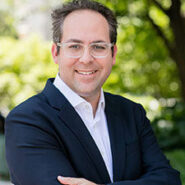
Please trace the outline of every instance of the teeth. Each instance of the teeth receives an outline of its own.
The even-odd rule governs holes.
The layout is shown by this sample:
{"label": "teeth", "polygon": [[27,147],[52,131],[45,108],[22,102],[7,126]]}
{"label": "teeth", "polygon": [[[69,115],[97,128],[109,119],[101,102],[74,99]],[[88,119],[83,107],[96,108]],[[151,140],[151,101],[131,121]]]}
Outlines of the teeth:
{"label": "teeth", "polygon": [[95,71],[89,72],[78,71],[79,74],[88,75],[95,73]]}

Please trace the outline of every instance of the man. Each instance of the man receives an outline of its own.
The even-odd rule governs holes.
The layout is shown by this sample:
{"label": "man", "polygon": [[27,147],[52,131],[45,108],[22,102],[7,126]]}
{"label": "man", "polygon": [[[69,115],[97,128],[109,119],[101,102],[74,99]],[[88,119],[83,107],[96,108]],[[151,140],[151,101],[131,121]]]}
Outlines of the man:
{"label": "man", "polygon": [[61,8],[56,10],[52,13],[53,23],[53,38],[52,55],[55,62],[59,67],[59,73],[55,79],[49,79],[43,91],[37,95],[29,99],[14,109],[9,115],[6,120],[6,150],[8,163],[12,182],[16,185],[57,185],[59,184],[80,185],[110,184],[117,185],[180,185],[179,173],[171,167],[159,148],[157,144],[149,122],[141,105],[137,104],[119,96],[103,92],[101,88],[111,71],[112,67],[115,63],[115,59],[117,50],[116,44],[117,28],[117,23],[113,14],[110,10],[99,3],[87,0],[78,0],[66,4]]}

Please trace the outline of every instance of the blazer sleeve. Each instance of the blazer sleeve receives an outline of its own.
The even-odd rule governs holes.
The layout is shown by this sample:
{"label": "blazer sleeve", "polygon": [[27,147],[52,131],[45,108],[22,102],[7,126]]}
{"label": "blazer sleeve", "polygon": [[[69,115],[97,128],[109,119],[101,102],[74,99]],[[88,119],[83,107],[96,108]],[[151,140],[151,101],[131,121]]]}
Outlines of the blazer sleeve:
{"label": "blazer sleeve", "polygon": [[111,185],[181,185],[180,175],[179,172],[174,169],[170,166],[169,162],[164,155],[160,149],[155,137],[155,136],[151,127],[150,121],[147,119],[145,111],[142,106],[137,104],[135,108],[135,113],[134,115],[139,137],[141,150],[142,166],[143,172],[141,177],[137,179],[133,180],[126,180],[118,182],[111,183]]}
{"label": "blazer sleeve", "polygon": [[40,122],[33,116],[26,116],[19,111],[18,114],[15,110],[14,112],[10,114],[6,120],[5,128],[6,146],[6,156],[11,176],[11,180],[13,184],[18,185],[57,185],[61,184],[57,180],[58,175],[66,176],[77,177],[77,176],[69,161],[65,149],[60,142],[60,146],[57,142],[57,140],[45,126],[41,128],[37,122]]}

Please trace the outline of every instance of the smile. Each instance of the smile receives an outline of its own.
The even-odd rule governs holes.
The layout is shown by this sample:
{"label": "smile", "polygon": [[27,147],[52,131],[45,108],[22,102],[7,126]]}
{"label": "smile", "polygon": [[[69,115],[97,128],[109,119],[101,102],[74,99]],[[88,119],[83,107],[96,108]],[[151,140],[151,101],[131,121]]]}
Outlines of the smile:
{"label": "smile", "polygon": [[76,70],[77,73],[84,75],[90,75],[96,73],[97,70],[91,71],[78,71]]}

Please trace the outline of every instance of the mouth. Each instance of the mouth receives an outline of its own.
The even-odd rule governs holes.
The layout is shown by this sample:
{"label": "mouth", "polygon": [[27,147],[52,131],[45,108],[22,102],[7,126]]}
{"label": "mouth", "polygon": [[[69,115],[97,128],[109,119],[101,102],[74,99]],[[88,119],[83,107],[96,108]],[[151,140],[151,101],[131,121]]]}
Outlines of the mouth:
{"label": "mouth", "polygon": [[81,75],[91,75],[97,72],[97,70],[90,71],[86,71],[76,70],[74,71]]}

